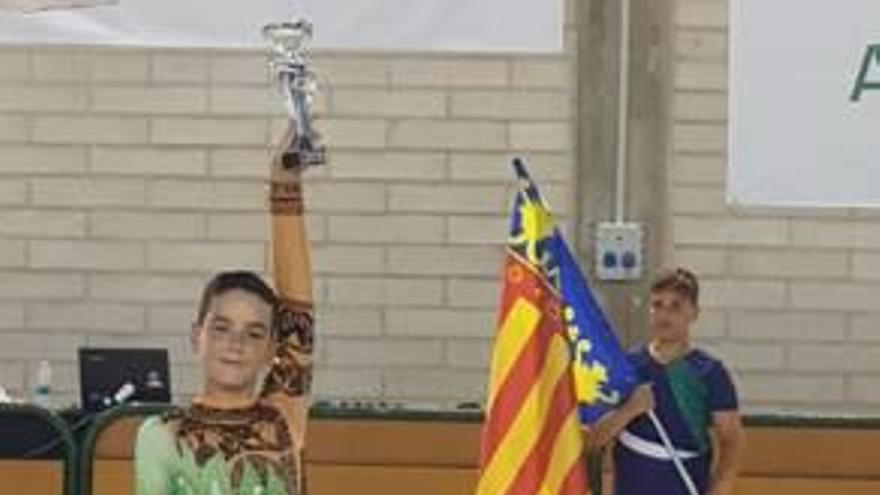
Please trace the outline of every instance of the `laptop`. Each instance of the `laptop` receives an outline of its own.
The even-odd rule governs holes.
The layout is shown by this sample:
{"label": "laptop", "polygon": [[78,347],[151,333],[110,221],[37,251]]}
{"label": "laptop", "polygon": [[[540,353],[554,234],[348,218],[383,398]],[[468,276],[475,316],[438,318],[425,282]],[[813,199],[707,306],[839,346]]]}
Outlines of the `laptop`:
{"label": "laptop", "polygon": [[95,412],[128,402],[171,403],[171,389],[168,354],[167,349],[135,348],[97,348],[83,347],[78,350],[81,404],[84,411]]}

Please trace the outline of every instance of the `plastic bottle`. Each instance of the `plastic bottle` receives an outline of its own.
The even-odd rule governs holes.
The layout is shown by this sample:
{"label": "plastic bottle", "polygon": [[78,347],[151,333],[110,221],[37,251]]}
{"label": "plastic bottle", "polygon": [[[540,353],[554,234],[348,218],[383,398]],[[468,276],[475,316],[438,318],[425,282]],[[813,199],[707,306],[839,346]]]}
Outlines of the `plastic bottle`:
{"label": "plastic bottle", "polygon": [[51,394],[51,383],[52,373],[51,366],[48,360],[41,360],[37,369],[36,380],[33,400],[36,405],[48,409],[52,407]]}

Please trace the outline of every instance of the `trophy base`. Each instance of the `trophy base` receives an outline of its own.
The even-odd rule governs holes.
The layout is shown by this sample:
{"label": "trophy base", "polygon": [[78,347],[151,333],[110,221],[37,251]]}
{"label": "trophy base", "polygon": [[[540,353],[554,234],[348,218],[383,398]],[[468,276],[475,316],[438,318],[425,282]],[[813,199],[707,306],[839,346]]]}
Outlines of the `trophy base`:
{"label": "trophy base", "polygon": [[325,149],[322,147],[310,150],[301,149],[297,150],[287,150],[282,155],[282,163],[284,167],[288,169],[303,168],[320,165],[326,163]]}

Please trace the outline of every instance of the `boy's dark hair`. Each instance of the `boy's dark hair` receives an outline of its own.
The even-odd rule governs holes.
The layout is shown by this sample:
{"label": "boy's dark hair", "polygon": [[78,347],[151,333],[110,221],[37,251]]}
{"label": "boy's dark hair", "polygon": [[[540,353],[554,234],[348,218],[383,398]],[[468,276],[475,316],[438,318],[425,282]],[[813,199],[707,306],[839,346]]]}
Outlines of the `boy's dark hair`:
{"label": "boy's dark hair", "polygon": [[206,285],[203,290],[197,314],[197,324],[203,323],[213,298],[221,295],[231,290],[241,290],[256,296],[268,304],[272,309],[274,314],[278,304],[277,296],[273,290],[263,279],[253,272],[241,270],[227,271],[217,273]]}
{"label": "boy's dark hair", "polygon": [[695,307],[699,304],[699,284],[696,275],[692,272],[684,268],[676,267],[678,268],[663,270],[655,277],[650,286],[650,292],[653,293],[664,291],[672,291],[677,293],[688,299]]}

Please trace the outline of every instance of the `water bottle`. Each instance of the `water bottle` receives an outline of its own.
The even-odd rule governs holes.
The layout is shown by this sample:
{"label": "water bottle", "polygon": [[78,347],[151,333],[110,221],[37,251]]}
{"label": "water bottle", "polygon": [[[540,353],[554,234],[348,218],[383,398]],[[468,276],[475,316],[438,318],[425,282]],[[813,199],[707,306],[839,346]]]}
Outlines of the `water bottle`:
{"label": "water bottle", "polygon": [[51,377],[52,373],[51,366],[48,360],[41,360],[38,366],[33,401],[37,405],[44,408],[49,409],[51,408]]}

